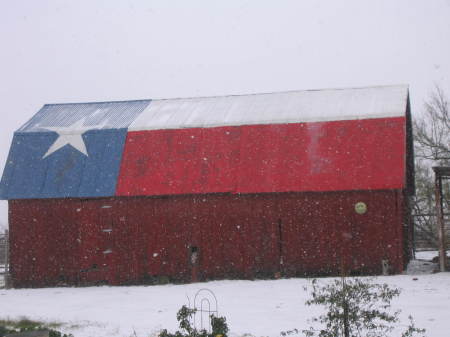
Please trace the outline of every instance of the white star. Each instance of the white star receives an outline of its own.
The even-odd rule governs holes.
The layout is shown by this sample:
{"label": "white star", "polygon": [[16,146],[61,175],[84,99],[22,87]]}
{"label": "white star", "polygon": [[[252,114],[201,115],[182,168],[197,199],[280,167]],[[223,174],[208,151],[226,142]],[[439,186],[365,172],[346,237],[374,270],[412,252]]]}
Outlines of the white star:
{"label": "white star", "polygon": [[101,129],[105,125],[105,121],[103,125],[91,126],[84,126],[85,118],[84,118],[67,127],[42,127],[48,130],[56,132],[58,135],[58,137],[45,154],[42,158],[45,158],[61,148],[67,145],[71,146],[88,157],[88,153],[82,136],[86,131],[96,129]]}

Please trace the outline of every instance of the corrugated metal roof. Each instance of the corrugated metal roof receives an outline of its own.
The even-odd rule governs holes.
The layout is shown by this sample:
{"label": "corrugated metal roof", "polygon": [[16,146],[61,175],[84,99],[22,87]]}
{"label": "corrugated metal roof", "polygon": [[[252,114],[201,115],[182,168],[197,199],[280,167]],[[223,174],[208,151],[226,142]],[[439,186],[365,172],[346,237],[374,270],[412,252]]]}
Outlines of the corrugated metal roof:
{"label": "corrugated metal roof", "polygon": [[176,99],[154,100],[136,119],[128,128],[132,131],[140,130],[206,127],[239,125],[272,124],[362,119],[405,116],[408,87],[404,85],[346,89],[335,89],[285,92],[234,96]]}
{"label": "corrugated metal roof", "polygon": [[[89,130],[80,137],[80,142],[85,145],[86,151],[81,151],[74,143],[75,136],[52,132],[21,132],[15,133],[0,185],[0,199],[60,198],[65,197],[101,197],[114,195],[122,157],[123,148],[127,133],[125,128],[113,130]],[[49,151],[58,141],[65,139],[58,148]]]}
{"label": "corrugated metal roof", "polygon": [[[56,104],[45,105],[35,116],[15,133],[0,186],[0,199],[83,197],[101,197],[117,195],[146,195],[192,193],[234,192],[243,193],[401,188],[404,182],[405,118],[408,95],[407,85],[353,89],[336,89],[219,97],[113,102]],[[138,130],[160,130],[145,132],[127,132]],[[332,123],[301,123],[319,121]]]}
{"label": "corrugated metal roof", "polygon": [[150,100],[141,100],[137,101],[108,102],[92,103],[49,104],[42,107],[31,120],[22,126],[17,132],[48,132],[52,128],[63,127],[65,128],[70,127],[69,131],[78,132],[76,131],[84,132],[87,127],[98,129],[116,129],[127,128],[132,121],[149,105]]}
{"label": "corrugated metal roof", "polygon": [[128,133],[123,154],[116,195],[128,196],[139,195],[165,195],[226,192],[237,193],[257,193],[356,190],[399,189],[404,187],[406,150],[405,117],[391,117],[357,120],[334,121],[317,123],[297,123],[273,125],[255,125],[227,126],[215,128],[202,128],[134,131]]}
{"label": "corrugated metal roof", "polygon": [[406,85],[358,88],[315,90],[229,96],[150,100],[89,103],[51,104],[45,105],[32,119],[20,128],[17,132],[45,132],[52,128],[63,127],[71,132],[82,133],[89,127],[97,129],[113,129],[128,128],[130,131],[225,126],[238,125],[273,124],[378,118],[402,116],[405,114],[408,89]]}

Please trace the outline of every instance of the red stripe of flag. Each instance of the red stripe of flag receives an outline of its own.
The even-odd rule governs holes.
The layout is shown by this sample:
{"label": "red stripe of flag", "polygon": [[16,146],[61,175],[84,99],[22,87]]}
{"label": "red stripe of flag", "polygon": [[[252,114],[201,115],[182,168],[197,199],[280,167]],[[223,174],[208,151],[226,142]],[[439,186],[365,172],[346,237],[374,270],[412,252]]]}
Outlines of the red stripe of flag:
{"label": "red stripe of flag", "polygon": [[269,125],[255,125],[207,128],[137,131],[128,133],[117,187],[117,195],[159,195],[224,192],[249,193],[267,192],[395,189],[404,187],[406,138],[405,133],[405,117],[394,118]]}

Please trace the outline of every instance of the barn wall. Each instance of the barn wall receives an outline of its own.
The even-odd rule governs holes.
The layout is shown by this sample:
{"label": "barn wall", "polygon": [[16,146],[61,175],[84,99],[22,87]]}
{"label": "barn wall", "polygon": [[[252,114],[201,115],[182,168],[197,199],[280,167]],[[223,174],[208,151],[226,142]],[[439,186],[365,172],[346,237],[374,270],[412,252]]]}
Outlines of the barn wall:
{"label": "barn wall", "polygon": [[[13,282],[17,287],[106,283],[119,284],[160,282],[165,280],[182,281],[233,278],[273,277],[277,273],[287,276],[327,274],[339,274],[343,265],[349,273],[381,273],[381,259],[388,259],[394,272],[402,272],[404,261],[404,197],[400,190],[315,193],[290,193],[247,195],[220,194],[100,199],[76,199],[18,200],[10,201],[11,269]],[[353,206],[361,200],[368,205],[367,214],[358,215]],[[191,257],[195,250],[198,255],[197,261],[192,264]]]}

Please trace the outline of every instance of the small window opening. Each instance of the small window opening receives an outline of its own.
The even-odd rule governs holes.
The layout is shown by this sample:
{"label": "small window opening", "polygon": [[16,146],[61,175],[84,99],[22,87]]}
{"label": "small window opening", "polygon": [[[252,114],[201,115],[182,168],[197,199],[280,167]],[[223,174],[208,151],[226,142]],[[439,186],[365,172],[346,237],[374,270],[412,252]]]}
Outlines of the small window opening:
{"label": "small window opening", "polygon": [[195,246],[191,246],[190,249],[190,261],[192,265],[196,265],[198,263],[199,253],[199,248]]}

